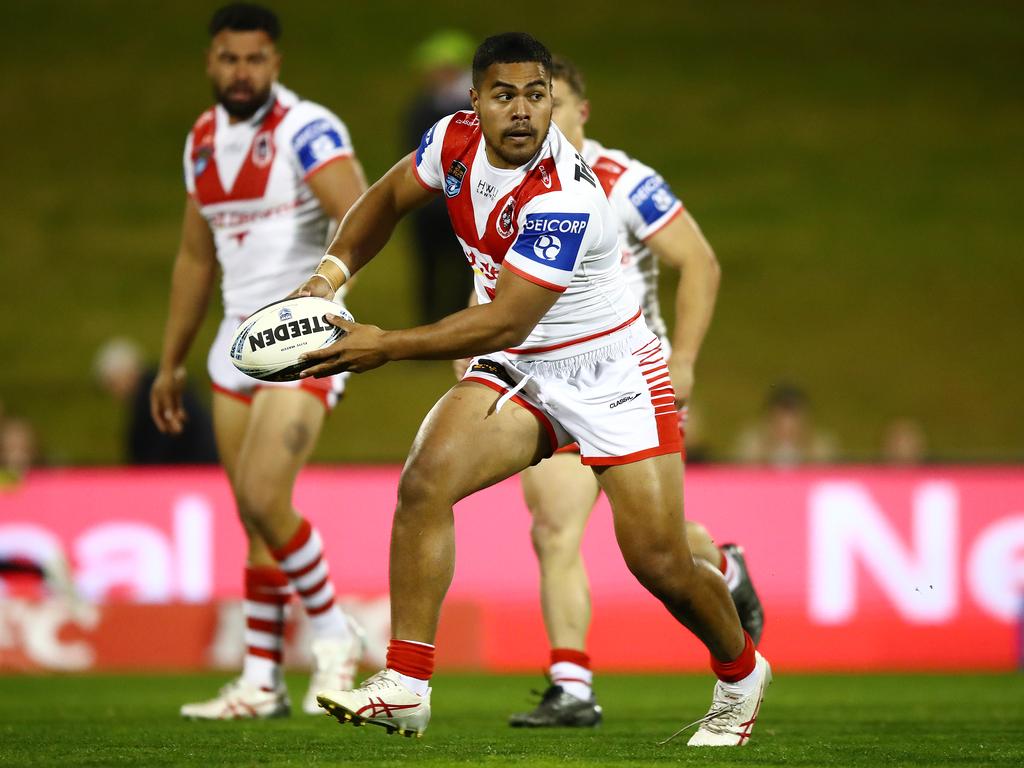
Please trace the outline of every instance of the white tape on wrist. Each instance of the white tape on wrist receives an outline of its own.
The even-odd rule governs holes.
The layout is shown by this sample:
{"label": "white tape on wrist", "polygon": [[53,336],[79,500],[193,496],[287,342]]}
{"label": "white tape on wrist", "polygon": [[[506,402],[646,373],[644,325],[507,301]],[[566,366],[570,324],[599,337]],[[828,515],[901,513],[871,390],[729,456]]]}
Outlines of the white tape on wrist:
{"label": "white tape on wrist", "polygon": [[330,254],[325,254],[320,262],[321,266],[326,260],[332,263],[343,273],[346,283],[351,279],[351,272],[347,265],[338,258]]}
{"label": "white tape on wrist", "polygon": [[310,279],[318,277],[325,280],[328,284],[332,291],[336,294],[338,289],[334,286],[332,282],[326,275],[319,272],[314,272]]}

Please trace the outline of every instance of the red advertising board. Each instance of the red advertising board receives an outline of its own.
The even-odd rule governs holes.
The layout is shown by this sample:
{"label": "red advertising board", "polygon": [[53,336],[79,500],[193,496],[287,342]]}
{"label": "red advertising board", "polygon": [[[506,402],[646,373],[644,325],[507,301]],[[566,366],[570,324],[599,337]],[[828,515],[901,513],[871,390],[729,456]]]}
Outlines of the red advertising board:
{"label": "red advertising board", "polygon": [[[780,472],[729,468],[698,468],[687,471],[686,515],[705,524],[717,540],[742,542],[767,614],[763,650],[779,669],[1008,669],[1016,664],[1018,626],[1024,594],[1024,469],[939,468],[912,470],[853,468]],[[82,602],[17,599],[11,580],[0,578],[0,666],[26,668],[184,668],[233,663],[240,651],[240,625],[230,607],[240,598],[245,547],[227,483],[217,469],[95,470],[38,471],[17,487],[0,490],[0,557],[67,558]],[[537,598],[538,574],[529,539],[529,520],[515,479],[464,500],[456,509],[458,561],[438,640],[440,666],[534,671],[544,664],[547,650]],[[322,531],[338,594],[371,630],[376,658],[387,637],[387,548],[399,470],[395,467],[310,468],[300,477],[295,504]],[[600,501],[583,542],[594,605],[589,647],[596,666],[604,670],[706,669],[706,652],[633,580],[618,554],[607,503]],[[293,644],[301,656],[302,626]]]}

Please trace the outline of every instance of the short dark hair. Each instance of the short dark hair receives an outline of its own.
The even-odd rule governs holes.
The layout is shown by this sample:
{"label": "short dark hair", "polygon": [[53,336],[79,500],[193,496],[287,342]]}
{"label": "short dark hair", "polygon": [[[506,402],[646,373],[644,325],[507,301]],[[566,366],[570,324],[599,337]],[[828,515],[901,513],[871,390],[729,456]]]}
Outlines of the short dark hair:
{"label": "short dark hair", "polygon": [[223,30],[242,31],[264,31],[272,41],[277,41],[281,34],[281,27],[278,17],[272,10],[258,4],[238,2],[226,5],[216,10],[211,19],[208,28],[210,37],[214,36]]}
{"label": "short dark hair", "polygon": [[567,58],[557,55],[553,57],[551,67],[551,78],[564,80],[576,96],[580,99],[586,99],[586,85],[585,80],[581,72],[573,62]]}
{"label": "short dark hair", "polygon": [[480,44],[473,57],[472,74],[474,87],[479,87],[481,75],[492,65],[498,63],[539,62],[550,75],[552,63],[550,51],[539,41],[528,33],[516,32],[508,32],[489,37]]}

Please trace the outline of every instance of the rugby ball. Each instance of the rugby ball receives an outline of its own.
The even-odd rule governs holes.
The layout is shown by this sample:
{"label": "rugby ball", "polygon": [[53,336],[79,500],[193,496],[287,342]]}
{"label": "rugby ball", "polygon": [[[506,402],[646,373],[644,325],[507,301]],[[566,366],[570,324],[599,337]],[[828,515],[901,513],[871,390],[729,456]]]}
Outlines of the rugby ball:
{"label": "rugby ball", "polygon": [[299,361],[300,355],[329,346],[343,336],[345,332],[326,321],[326,315],[332,314],[349,321],[354,319],[348,311],[333,301],[320,297],[304,296],[277,301],[258,310],[243,321],[235,333],[229,351],[232,362],[242,373],[260,380],[277,382],[298,380],[300,372],[311,365]]}

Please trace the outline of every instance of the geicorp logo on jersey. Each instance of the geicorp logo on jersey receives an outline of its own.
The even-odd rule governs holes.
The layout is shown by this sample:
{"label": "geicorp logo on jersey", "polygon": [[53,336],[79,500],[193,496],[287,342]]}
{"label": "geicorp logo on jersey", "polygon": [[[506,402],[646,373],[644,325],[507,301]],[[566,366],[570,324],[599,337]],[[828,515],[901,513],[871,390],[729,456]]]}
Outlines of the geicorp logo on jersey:
{"label": "geicorp logo on jersey", "polygon": [[677,198],[662,177],[656,173],[642,180],[632,191],[629,196],[630,202],[640,213],[646,224],[653,224],[675,205]]}
{"label": "geicorp logo on jersey", "polygon": [[527,214],[519,235],[513,246],[514,251],[534,261],[547,266],[566,271],[573,270],[589,220],[590,214],[574,213],[539,213]]}
{"label": "geicorp logo on jersey", "polygon": [[313,121],[296,134],[292,141],[293,148],[300,161],[304,172],[308,172],[336,149],[344,146],[341,137],[333,125],[327,120],[322,118]]}

